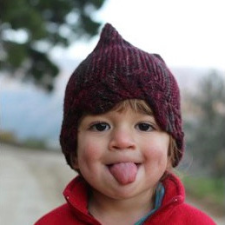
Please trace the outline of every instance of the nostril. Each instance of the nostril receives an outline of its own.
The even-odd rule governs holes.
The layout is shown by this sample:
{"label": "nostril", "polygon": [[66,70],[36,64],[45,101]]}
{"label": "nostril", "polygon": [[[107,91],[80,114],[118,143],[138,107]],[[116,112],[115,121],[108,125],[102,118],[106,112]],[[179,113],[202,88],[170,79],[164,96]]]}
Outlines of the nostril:
{"label": "nostril", "polygon": [[126,150],[133,149],[135,148],[135,144],[132,140],[128,140],[122,139],[120,140],[112,140],[110,143],[110,148],[114,150]]}

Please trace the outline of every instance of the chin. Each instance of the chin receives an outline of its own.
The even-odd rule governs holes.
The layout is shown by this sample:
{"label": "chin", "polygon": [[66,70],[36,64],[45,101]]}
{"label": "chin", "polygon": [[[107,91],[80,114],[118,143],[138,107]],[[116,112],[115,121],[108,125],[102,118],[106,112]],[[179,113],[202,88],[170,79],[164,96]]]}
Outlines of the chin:
{"label": "chin", "polygon": [[138,190],[136,192],[136,187],[134,182],[126,185],[123,185],[117,184],[117,186],[112,189],[110,194],[108,196],[114,199],[120,200],[125,199],[129,199],[134,197],[138,195],[140,195],[138,194],[143,192]]}

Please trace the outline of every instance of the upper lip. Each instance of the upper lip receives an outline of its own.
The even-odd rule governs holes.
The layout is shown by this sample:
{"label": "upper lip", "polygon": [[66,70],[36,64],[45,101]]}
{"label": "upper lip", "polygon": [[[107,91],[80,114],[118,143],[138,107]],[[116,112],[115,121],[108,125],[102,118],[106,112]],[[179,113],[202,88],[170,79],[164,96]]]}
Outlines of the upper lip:
{"label": "upper lip", "polygon": [[137,165],[139,165],[143,162],[139,161],[131,161],[127,160],[129,161],[113,161],[106,164],[104,165],[109,166],[119,163],[133,163]]}
{"label": "upper lip", "polygon": [[134,155],[130,155],[126,153],[119,153],[116,155],[109,155],[105,162],[103,163],[107,166],[108,166],[119,163],[136,163],[134,164],[138,165],[143,163],[143,158],[139,155],[138,154]]}

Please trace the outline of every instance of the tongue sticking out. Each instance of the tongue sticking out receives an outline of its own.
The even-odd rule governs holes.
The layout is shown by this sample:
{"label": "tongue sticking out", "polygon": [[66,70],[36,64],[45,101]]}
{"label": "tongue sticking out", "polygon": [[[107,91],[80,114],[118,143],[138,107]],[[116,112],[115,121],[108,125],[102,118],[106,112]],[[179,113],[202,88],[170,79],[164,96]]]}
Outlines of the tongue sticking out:
{"label": "tongue sticking out", "polygon": [[129,162],[125,162],[127,163],[117,163],[110,166],[109,169],[110,172],[117,181],[121,184],[125,185],[131,183],[136,180],[135,179],[137,174],[137,165],[135,163]]}

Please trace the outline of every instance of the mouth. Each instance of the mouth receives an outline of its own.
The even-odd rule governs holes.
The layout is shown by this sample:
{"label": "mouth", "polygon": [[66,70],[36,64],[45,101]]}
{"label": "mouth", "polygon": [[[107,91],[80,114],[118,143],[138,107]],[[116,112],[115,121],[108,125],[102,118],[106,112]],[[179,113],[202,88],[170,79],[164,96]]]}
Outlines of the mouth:
{"label": "mouth", "polygon": [[139,167],[141,164],[142,163],[130,162],[116,162],[114,163],[106,164],[107,169],[108,168],[112,168],[111,167],[116,164],[120,164],[123,163],[121,164],[131,163],[135,164],[137,167],[138,169]]}

